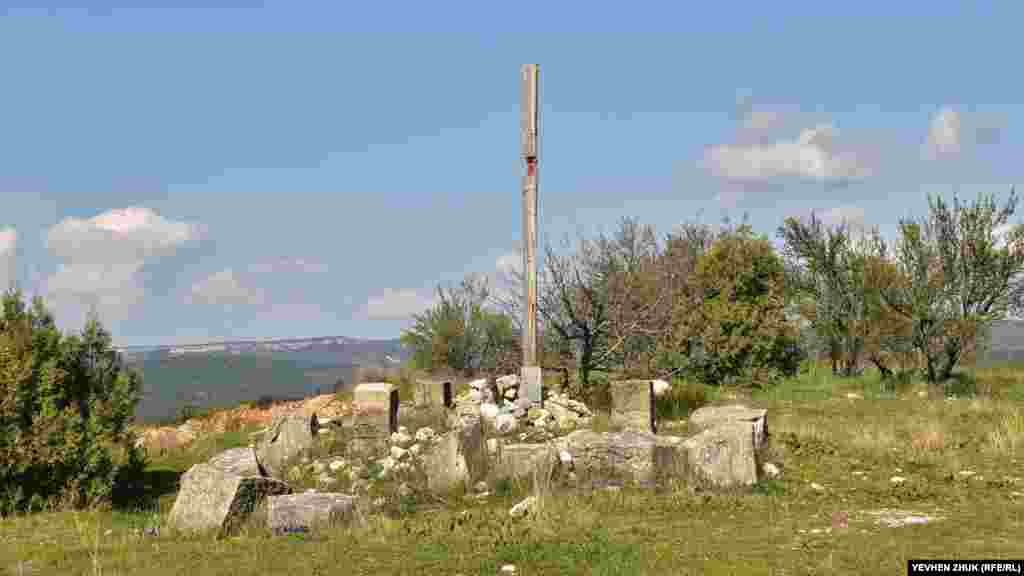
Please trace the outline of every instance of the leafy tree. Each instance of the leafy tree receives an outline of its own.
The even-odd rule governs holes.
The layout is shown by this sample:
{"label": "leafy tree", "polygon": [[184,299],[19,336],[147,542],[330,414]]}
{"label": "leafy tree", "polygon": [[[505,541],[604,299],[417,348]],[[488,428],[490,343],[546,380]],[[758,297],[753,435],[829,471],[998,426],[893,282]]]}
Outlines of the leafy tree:
{"label": "leafy tree", "polygon": [[[1007,201],[1000,209],[992,196],[980,195],[971,205],[962,205],[956,197],[952,209],[939,197],[929,197],[929,215],[921,221],[901,219],[895,262],[905,281],[889,283],[881,292],[885,302],[911,322],[913,343],[924,359],[924,374],[929,383],[946,381],[956,366],[990,327],[993,322],[1024,308],[1024,284],[1021,280],[1024,269],[1024,225],[1012,226],[1003,243],[997,232],[1006,226],[1019,201],[1012,188]],[[885,253],[884,242],[880,249]]]}
{"label": "leafy tree", "polygon": [[427,370],[448,370],[465,374],[474,374],[480,371],[493,371],[506,367],[512,360],[508,351],[515,350],[516,340],[512,320],[502,313],[487,308],[490,292],[485,278],[469,275],[456,288],[437,287],[438,302],[425,312],[414,316],[414,326],[401,334],[401,342],[410,349],[414,367]]}
{"label": "leafy tree", "polygon": [[784,270],[782,261],[766,238],[755,236],[749,226],[744,225],[716,239],[709,252],[699,257],[694,276],[701,298],[697,301],[685,300],[679,303],[674,319],[676,349],[681,350],[686,369],[702,382],[713,384],[746,382],[756,386],[765,385],[784,375],[796,374],[800,359],[796,330],[785,314]]}
{"label": "leafy tree", "polygon": [[38,297],[26,308],[20,292],[11,290],[3,298],[3,312],[0,318],[0,514],[39,509],[45,504],[80,506],[108,503],[115,499],[114,486],[137,481],[145,464],[130,427],[142,382],[136,373],[123,370],[119,356],[111,348],[111,338],[93,315],[80,335],[64,336],[57,330],[53,318]]}

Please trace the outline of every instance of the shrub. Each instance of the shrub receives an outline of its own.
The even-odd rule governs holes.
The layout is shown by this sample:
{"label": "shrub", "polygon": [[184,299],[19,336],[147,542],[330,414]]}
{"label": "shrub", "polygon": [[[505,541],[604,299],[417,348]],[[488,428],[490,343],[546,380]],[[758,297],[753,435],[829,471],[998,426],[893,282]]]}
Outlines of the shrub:
{"label": "shrub", "polygon": [[0,327],[0,515],[37,510],[44,505],[68,505],[76,507],[111,502],[116,484],[137,485],[145,465],[143,453],[135,445],[135,436],[130,427],[142,385],[138,373],[122,370],[120,358],[111,348],[111,337],[92,316],[80,335],[63,336],[57,329],[52,316],[37,296],[29,309],[17,290],[4,294]]}

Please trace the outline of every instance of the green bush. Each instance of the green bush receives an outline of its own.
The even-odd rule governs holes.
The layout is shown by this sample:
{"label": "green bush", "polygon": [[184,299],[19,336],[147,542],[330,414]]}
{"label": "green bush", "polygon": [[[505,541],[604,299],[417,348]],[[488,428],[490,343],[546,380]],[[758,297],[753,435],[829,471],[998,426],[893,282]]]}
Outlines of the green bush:
{"label": "green bush", "polygon": [[0,515],[39,510],[45,505],[78,507],[109,503],[115,499],[115,486],[137,487],[146,463],[143,455],[135,445],[135,437],[130,428],[142,385],[138,374],[122,369],[119,356],[111,349],[111,338],[95,318],[90,318],[81,334],[62,335],[38,296],[28,308],[17,290],[4,294],[0,319]]}

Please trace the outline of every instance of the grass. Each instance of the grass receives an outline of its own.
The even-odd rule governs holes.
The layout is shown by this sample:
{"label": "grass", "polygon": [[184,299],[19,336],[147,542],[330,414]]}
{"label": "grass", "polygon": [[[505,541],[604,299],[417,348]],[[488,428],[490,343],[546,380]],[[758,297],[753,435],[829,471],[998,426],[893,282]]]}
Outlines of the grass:
{"label": "grass", "polygon": [[[446,506],[405,499],[392,514],[369,516],[364,523],[319,534],[273,537],[258,525],[247,526],[237,537],[177,536],[164,532],[155,537],[136,537],[133,532],[165,517],[173,500],[174,474],[241,440],[246,429],[214,439],[201,439],[188,448],[161,457],[150,469],[155,505],[137,510],[56,511],[0,520],[0,570],[21,565],[25,574],[336,574],[497,574],[503,564],[514,564],[519,574],[903,574],[908,558],[1024,558],[1024,473],[1024,366],[1002,365],[971,369],[961,378],[970,384],[929,389],[911,380],[886,390],[874,375],[839,380],[819,370],[741,400],[768,409],[771,444],[766,458],[782,467],[782,477],[730,493],[706,493],[679,487],[658,492],[635,489],[565,493],[542,477],[529,484],[500,482],[486,499],[447,498]],[[669,400],[660,400],[659,414],[680,418],[697,405],[724,400],[725,395],[676,381]],[[880,526],[869,513],[887,508],[946,517],[943,521],[893,528]],[[511,519],[507,510],[529,494],[539,497],[537,511],[523,519]],[[832,524],[840,512],[849,515],[848,528]]]}

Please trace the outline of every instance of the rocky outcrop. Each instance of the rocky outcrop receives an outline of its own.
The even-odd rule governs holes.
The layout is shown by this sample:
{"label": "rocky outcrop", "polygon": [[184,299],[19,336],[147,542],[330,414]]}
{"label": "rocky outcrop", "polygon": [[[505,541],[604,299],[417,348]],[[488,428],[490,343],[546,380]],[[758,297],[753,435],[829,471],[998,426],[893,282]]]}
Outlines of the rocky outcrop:
{"label": "rocky outcrop", "polygon": [[187,532],[202,531],[214,529],[222,533],[234,531],[268,496],[292,493],[292,489],[285,483],[275,479],[258,476],[242,476],[230,473],[216,466],[206,463],[193,465],[182,477],[178,494],[167,521],[172,528]]}

